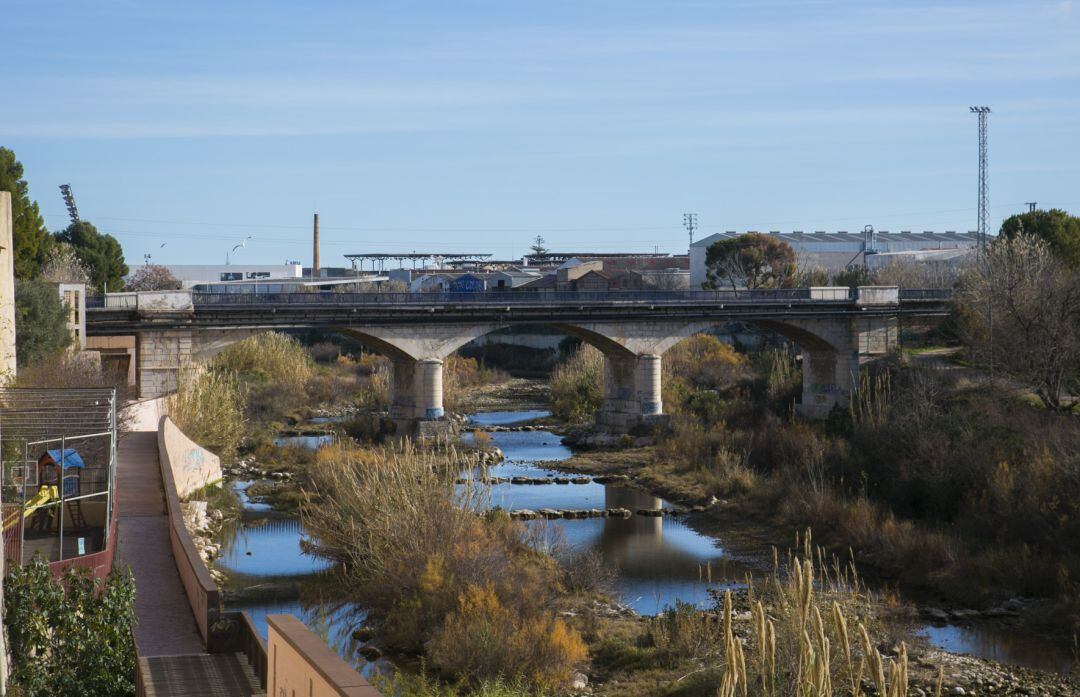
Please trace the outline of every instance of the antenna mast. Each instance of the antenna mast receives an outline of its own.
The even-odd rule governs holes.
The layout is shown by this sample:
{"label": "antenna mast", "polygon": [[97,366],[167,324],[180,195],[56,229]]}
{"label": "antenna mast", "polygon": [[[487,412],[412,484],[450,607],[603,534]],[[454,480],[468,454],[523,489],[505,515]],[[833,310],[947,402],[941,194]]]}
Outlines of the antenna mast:
{"label": "antenna mast", "polygon": [[971,112],[977,114],[978,121],[979,173],[978,196],[978,234],[980,246],[985,247],[988,240],[988,193],[987,170],[987,122],[991,109],[987,106],[973,106],[969,108]]}

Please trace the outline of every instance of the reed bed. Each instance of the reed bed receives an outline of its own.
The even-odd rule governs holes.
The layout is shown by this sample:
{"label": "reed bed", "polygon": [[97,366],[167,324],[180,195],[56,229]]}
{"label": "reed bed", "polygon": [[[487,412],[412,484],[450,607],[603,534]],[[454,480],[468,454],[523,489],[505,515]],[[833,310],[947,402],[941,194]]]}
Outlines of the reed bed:
{"label": "reed bed", "polygon": [[166,398],[167,411],[176,424],[189,438],[220,455],[230,455],[234,452],[244,432],[244,409],[245,393],[236,374],[232,371],[216,369],[197,364],[189,364],[181,368],[178,375],[177,391]]}
{"label": "reed bed", "polygon": [[289,389],[301,390],[314,373],[315,366],[310,354],[301,343],[292,337],[276,332],[267,332],[246,339],[230,346],[215,357],[212,363],[214,367],[253,377],[258,380],[275,382]]}
{"label": "reed bed", "polygon": [[601,407],[603,400],[604,368],[604,355],[593,346],[583,344],[565,361],[556,366],[552,373],[550,383],[553,414],[558,418],[569,421],[580,421],[591,417]]}

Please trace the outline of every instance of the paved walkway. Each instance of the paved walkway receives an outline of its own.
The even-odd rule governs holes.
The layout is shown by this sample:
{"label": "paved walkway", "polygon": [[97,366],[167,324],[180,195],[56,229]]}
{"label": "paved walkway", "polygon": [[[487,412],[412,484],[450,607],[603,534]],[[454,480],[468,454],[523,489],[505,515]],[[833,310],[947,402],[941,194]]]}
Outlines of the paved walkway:
{"label": "paved walkway", "polygon": [[135,431],[123,435],[118,446],[117,491],[119,511],[119,562],[129,564],[134,575],[136,590],[135,606],[138,623],[135,634],[139,655],[143,657],[206,653],[177,571],[170,545],[163,488],[159,467],[156,431]]}

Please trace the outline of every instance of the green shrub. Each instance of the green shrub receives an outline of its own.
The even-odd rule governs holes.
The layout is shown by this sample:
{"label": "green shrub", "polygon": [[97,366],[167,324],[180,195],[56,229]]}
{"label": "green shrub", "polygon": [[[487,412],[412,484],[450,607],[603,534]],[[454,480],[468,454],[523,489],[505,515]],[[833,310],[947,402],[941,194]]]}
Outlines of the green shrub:
{"label": "green shrub", "polygon": [[30,697],[56,695],[75,697],[119,697],[133,694],[136,656],[132,633],[136,622],[134,607],[135,588],[133,579],[128,571],[113,571],[102,586],[83,568],[72,568],[61,581],[53,579],[46,562],[36,556],[25,566],[14,566],[4,584],[4,622],[8,633],[12,663],[8,687],[17,686]]}
{"label": "green shrub", "polygon": [[63,351],[70,345],[72,337],[67,325],[67,307],[61,300],[56,286],[45,282],[15,279],[15,306],[16,351],[19,368],[35,364]]}

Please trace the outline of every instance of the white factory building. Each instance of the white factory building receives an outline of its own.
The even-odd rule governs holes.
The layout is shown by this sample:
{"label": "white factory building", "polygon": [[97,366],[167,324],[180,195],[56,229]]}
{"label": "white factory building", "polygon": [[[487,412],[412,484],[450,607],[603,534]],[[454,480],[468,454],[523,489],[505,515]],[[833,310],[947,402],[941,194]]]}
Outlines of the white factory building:
{"label": "white factory building", "polygon": [[301,278],[303,270],[301,264],[282,264],[276,265],[242,264],[193,265],[177,264],[166,264],[165,266],[182,284],[183,288],[189,288],[197,284],[252,280]]}
{"label": "white factory building", "polygon": [[[909,232],[830,232],[818,231],[809,233],[798,231],[787,233],[772,231],[765,233],[777,237],[789,244],[796,253],[799,267],[804,269],[821,268],[831,273],[839,272],[850,266],[866,266],[874,268],[897,262],[930,262],[953,263],[978,247],[978,234],[974,232]],[[731,231],[714,234],[694,242],[689,246],[690,288],[700,288],[707,279],[705,265],[707,248],[718,241],[737,237],[743,233]]]}

